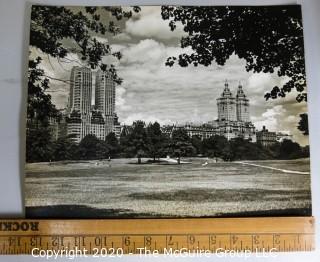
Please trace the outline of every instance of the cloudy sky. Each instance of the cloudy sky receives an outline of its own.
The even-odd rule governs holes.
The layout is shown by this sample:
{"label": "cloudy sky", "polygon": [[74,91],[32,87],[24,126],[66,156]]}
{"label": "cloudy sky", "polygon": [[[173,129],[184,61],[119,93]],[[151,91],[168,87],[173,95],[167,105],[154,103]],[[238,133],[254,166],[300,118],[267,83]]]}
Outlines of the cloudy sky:
{"label": "cloudy sky", "polygon": [[[112,44],[113,51],[120,51],[124,55],[120,61],[116,61],[108,57],[104,58],[104,62],[111,62],[115,63],[119,75],[123,80],[123,84],[116,87],[116,111],[121,123],[131,124],[135,120],[143,120],[147,122],[157,121],[162,124],[192,122],[203,123],[217,118],[217,109],[216,100],[222,92],[225,80],[228,80],[230,89],[234,94],[240,81],[250,102],[251,119],[257,129],[261,129],[264,124],[270,131],[283,131],[293,135],[293,139],[303,145],[308,144],[308,138],[302,135],[296,127],[299,120],[299,114],[307,111],[306,103],[296,103],[294,93],[285,98],[265,102],[264,93],[271,90],[273,86],[283,84],[286,79],[280,78],[275,74],[245,72],[245,61],[240,59],[236,56],[232,56],[223,67],[213,64],[207,68],[203,66],[182,68],[178,66],[168,67],[164,64],[167,57],[189,51],[180,48],[179,40],[184,33],[180,26],[174,33],[170,31],[167,21],[163,21],[160,14],[160,7],[143,7],[140,13],[136,14],[128,20],[121,22],[122,33],[116,36],[108,36],[101,39]],[[48,75],[62,79],[69,79],[71,67],[77,63],[67,63],[60,65],[55,59],[44,56],[43,67]],[[58,108],[66,108],[69,91],[69,85],[61,82],[51,81],[51,91],[52,99]],[[38,50],[32,49],[32,56],[41,54]],[[76,54],[70,54],[68,58],[77,60]]]}

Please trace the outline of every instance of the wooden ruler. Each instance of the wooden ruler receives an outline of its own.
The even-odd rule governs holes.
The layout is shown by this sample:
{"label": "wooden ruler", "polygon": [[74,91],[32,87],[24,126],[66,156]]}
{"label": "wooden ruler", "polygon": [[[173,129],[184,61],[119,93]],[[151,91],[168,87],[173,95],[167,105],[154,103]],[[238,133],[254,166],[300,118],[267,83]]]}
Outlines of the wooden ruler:
{"label": "wooden ruler", "polygon": [[153,254],[162,253],[169,254],[173,252],[190,252],[194,253],[205,252],[213,252],[211,253],[234,251],[259,252],[292,251],[309,251],[314,250],[314,217],[271,217],[269,218],[203,218],[181,219],[121,219],[115,220],[111,219],[63,220],[17,220],[19,219],[0,220],[0,254],[42,254],[46,251],[65,251],[76,250],[91,255]]}

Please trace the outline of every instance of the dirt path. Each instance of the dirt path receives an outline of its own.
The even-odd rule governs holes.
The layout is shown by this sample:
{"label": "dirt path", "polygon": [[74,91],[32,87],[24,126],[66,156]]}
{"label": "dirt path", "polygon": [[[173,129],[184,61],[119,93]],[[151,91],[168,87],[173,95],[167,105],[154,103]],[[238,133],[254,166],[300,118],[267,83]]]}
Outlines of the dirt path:
{"label": "dirt path", "polygon": [[274,170],[280,171],[285,173],[300,174],[306,174],[304,175],[310,174],[310,172],[306,172],[291,170],[282,169],[273,167],[260,165],[246,162],[234,162],[236,163],[258,167]]}

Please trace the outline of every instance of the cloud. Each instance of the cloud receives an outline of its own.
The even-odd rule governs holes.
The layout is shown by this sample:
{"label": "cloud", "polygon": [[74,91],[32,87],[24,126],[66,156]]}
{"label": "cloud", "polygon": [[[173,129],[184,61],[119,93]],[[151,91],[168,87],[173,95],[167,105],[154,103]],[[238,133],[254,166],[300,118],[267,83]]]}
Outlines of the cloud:
{"label": "cloud", "polygon": [[[259,110],[261,103],[265,103],[265,101],[264,94],[271,91],[274,86],[278,86],[280,87],[289,80],[288,79],[287,77],[280,77],[275,73],[272,74],[268,73],[251,73],[250,77],[247,80],[247,88],[250,89],[250,94],[253,99],[252,98],[251,104],[255,110]],[[273,100],[268,100],[271,101]]]}
{"label": "cloud", "polygon": [[283,107],[282,105],[278,105],[271,109],[267,109],[267,111],[261,115],[263,116],[261,117],[269,118],[273,118],[275,117],[283,114],[287,112],[286,111]]}
{"label": "cloud", "polygon": [[130,41],[132,39],[129,34],[125,33],[121,33],[116,35],[112,38],[115,40],[120,41]]}
{"label": "cloud", "polygon": [[[120,51],[124,57],[119,61],[111,56],[103,57],[103,62],[108,64],[113,63],[116,67],[119,75],[123,80],[122,85],[116,87],[116,109],[121,123],[131,124],[135,120],[141,119],[147,123],[157,121],[163,124],[192,122],[201,123],[217,119],[217,108],[216,99],[222,94],[225,79],[228,79],[230,89],[234,95],[240,80],[245,93],[250,100],[250,109],[251,119],[259,130],[264,124],[269,130],[273,130],[290,132],[295,140],[302,144],[308,144],[308,137],[302,135],[297,128],[300,113],[307,112],[306,103],[297,103],[295,99],[296,93],[292,92],[286,98],[265,101],[264,94],[271,90],[273,86],[281,86],[288,79],[279,77],[275,74],[271,74],[247,72],[245,68],[246,62],[234,55],[229,58],[224,66],[219,66],[214,63],[208,67],[202,66],[181,67],[177,65],[170,67],[165,66],[166,59],[171,56],[176,56],[182,53],[191,53],[192,49],[183,49],[179,47],[179,40],[183,33],[180,29],[172,33],[167,24],[160,16],[160,7],[143,7],[141,12],[135,15],[122,25],[122,33],[114,37],[109,37],[111,47],[113,52]],[[64,63],[62,67],[55,59],[44,57],[42,66],[50,76],[69,80],[72,66],[77,65],[77,62]],[[50,88],[53,102],[60,108],[65,107],[69,92],[69,84],[51,80]],[[69,60],[78,60],[77,54],[70,54]]]}
{"label": "cloud", "polygon": [[[299,114],[306,111],[306,104],[294,102],[290,103],[281,105],[274,105],[270,104],[261,115],[253,115],[252,119],[257,129],[261,130],[264,125],[265,127],[271,131],[281,132],[293,135],[293,140],[298,142],[302,145],[306,145],[309,144],[308,136],[304,136],[298,129],[297,127],[300,120]],[[263,108],[263,106],[260,107]]]}
{"label": "cloud", "polygon": [[126,102],[124,97],[123,97],[126,92],[125,88],[121,87],[123,86],[119,86],[117,87],[116,88],[116,106],[119,111],[127,111],[131,110],[131,106],[127,103]]}
{"label": "cloud", "polygon": [[128,20],[125,25],[125,32],[129,34],[137,37],[148,38],[154,38],[160,40],[176,39],[180,39],[185,33],[181,24],[177,23],[177,27],[175,31],[171,31],[167,21],[164,21],[161,16],[161,7],[149,6],[150,7],[144,6],[146,7],[142,7],[141,11]]}
{"label": "cloud", "polygon": [[[220,70],[216,64],[208,67],[202,66],[195,67],[191,66],[183,68],[177,65],[170,68],[164,65],[167,57],[185,52],[190,52],[190,49],[182,49],[178,47],[169,46],[157,40],[148,38],[138,41],[140,42],[126,45],[118,45],[114,47],[122,52],[123,56],[118,66],[118,73],[124,80],[122,87],[121,105],[117,108],[119,117],[125,122],[129,122],[138,119],[133,119],[132,115],[141,119],[156,119],[162,123],[168,123],[177,122],[182,123],[191,121],[198,123],[206,122],[217,118],[217,111],[216,98],[222,93],[225,79],[228,78],[233,89],[236,88],[239,80],[247,79],[248,73],[242,70],[245,63],[234,56],[227,62],[224,70]],[[130,110],[123,109],[124,104],[130,105]]]}
{"label": "cloud", "polygon": [[262,129],[263,126],[265,126],[271,131],[278,131],[281,125],[280,126],[280,121],[286,113],[286,109],[284,109],[282,105],[278,105],[272,108],[268,108],[260,117],[253,117],[257,129]]}
{"label": "cloud", "polygon": [[164,62],[166,57],[166,53],[165,46],[162,44],[152,39],[144,39],[146,40],[141,40],[138,44],[129,46],[128,48],[122,50],[123,58],[121,62],[128,65],[133,64],[137,65],[148,64],[152,64],[159,65],[160,62]]}
{"label": "cloud", "polygon": [[167,124],[175,124],[169,119],[163,119],[156,116],[149,115],[145,116],[144,114],[140,113],[132,113],[134,114],[130,114],[127,118],[123,119],[123,123],[128,125],[132,125],[133,122],[139,120],[143,120],[147,126],[150,123],[158,122],[159,123],[162,125]]}

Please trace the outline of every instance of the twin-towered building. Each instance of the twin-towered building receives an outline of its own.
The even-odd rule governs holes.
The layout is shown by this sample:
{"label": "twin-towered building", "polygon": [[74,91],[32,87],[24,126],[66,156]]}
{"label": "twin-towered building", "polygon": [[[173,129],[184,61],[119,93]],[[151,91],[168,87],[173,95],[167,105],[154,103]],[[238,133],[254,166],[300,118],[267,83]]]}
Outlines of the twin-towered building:
{"label": "twin-towered building", "polygon": [[244,93],[241,83],[238,87],[237,92],[235,98],[232,94],[230,90],[227,81],[225,87],[221,96],[217,99],[218,113],[218,122],[225,121],[250,122],[249,105],[249,100]]}
{"label": "twin-towered building", "polygon": [[229,88],[227,81],[226,81],[223,92],[217,100],[218,116],[217,120],[211,121],[207,123],[199,125],[190,123],[182,125],[165,126],[163,129],[164,132],[170,135],[174,129],[181,128],[185,129],[190,137],[195,136],[205,139],[215,135],[224,136],[229,140],[235,138],[240,137],[256,143],[256,131],[254,126],[250,119],[249,104],[249,100],[246,96],[241,85],[238,86],[236,96],[233,95]]}
{"label": "twin-towered building", "polygon": [[253,142],[256,142],[256,134],[255,127],[250,119],[249,100],[244,93],[242,85],[240,83],[237,89],[236,96],[233,96],[226,81],[224,89],[221,95],[217,100],[218,114],[218,119],[215,121],[213,123],[219,133],[224,136],[229,140],[233,138],[240,137],[246,139],[248,139]]}
{"label": "twin-towered building", "polygon": [[74,142],[79,143],[86,135],[91,134],[95,135],[99,139],[104,140],[109,133],[114,132],[118,137],[120,134],[120,126],[115,110],[115,84],[110,73],[108,72],[97,71],[95,79],[95,87],[94,106],[92,106],[93,86],[93,73],[91,69],[84,67],[73,67],[71,71],[69,100],[66,115],[66,135]]}

